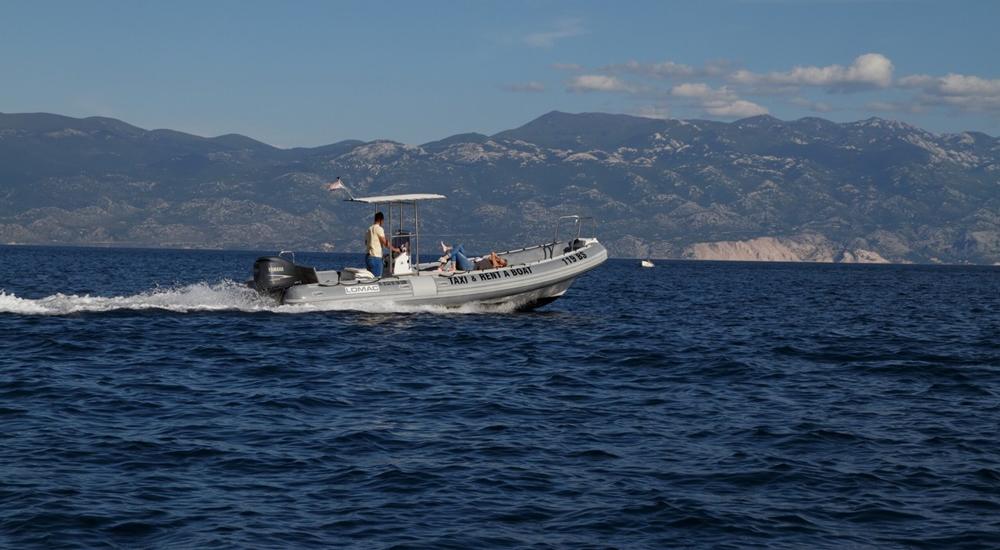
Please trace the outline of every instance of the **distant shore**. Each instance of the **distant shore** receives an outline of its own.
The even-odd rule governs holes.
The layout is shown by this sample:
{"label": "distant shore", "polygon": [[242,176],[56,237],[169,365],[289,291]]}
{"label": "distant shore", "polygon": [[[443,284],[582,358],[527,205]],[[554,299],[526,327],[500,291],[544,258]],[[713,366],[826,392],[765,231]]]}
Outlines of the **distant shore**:
{"label": "distant shore", "polygon": [[[731,258],[709,257],[705,258],[687,257],[657,257],[610,256],[610,260],[633,261],[650,260],[656,262],[698,262],[721,263],[829,264],[875,265],[899,266],[903,265],[922,266],[958,266],[981,267],[1000,267],[1000,262],[992,264],[952,263],[941,262],[937,263],[905,262],[846,262],[796,259],[751,259],[739,257]],[[8,242],[0,244],[0,248],[5,247],[72,248],[139,250],[163,250],[215,252],[254,252],[264,254],[274,253],[289,248],[280,246],[234,247],[221,248],[206,246],[157,246],[140,243],[89,243],[85,244],[35,243],[22,243]],[[362,255],[362,250],[320,250],[313,248],[295,249],[295,252],[313,254]]]}

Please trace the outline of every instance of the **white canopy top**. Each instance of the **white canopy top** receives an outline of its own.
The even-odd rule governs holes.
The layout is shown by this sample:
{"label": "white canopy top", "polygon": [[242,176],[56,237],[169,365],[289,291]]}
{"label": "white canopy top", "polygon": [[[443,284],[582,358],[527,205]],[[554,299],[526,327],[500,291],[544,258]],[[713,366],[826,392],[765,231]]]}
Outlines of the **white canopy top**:
{"label": "white canopy top", "polygon": [[407,202],[425,200],[445,199],[447,197],[439,194],[419,193],[414,194],[388,195],[383,196],[359,197],[349,199],[349,201],[356,202],[360,202],[369,204],[380,203]]}

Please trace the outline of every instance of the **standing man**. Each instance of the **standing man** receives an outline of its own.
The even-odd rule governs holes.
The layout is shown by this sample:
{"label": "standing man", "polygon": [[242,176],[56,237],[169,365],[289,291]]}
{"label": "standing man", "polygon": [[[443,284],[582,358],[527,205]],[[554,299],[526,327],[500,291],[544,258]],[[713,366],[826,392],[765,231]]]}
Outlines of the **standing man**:
{"label": "standing man", "polygon": [[368,229],[365,235],[366,257],[366,268],[377,278],[381,278],[383,270],[382,247],[384,246],[395,252],[400,252],[400,249],[393,246],[387,241],[382,225],[384,220],[383,212],[378,211],[374,217],[374,222]]}

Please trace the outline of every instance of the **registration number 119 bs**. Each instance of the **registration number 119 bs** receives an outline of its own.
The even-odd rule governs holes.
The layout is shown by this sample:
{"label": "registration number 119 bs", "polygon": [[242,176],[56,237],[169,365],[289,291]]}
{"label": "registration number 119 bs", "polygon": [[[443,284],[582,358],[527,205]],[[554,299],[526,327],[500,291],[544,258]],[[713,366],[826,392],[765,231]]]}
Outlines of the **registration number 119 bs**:
{"label": "registration number 119 bs", "polygon": [[570,265],[579,261],[586,259],[587,257],[586,253],[581,251],[576,253],[565,256],[561,259],[565,265]]}

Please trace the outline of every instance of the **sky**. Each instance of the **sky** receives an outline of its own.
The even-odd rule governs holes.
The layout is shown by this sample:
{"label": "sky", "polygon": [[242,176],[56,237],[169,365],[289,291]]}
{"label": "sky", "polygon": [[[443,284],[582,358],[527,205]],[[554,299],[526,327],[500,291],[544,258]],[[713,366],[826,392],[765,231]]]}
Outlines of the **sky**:
{"label": "sky", "polygon": [[659,118],[696,118],[728,121],[764,113],[788,120],[812,115],[840,122],[876,117],[899,120],[939,133],[973,130],[1000,136],[1000,1],[847,0],[641,1],[288,1],[61,2],[0,0],[0,112],[49,112],[78,117],[111,116],[144,128],[167,128],[208,136],[237,132],[281,147],[314,146],[350,139],[388,139],[418,144],[465,132],[494,133],[519,126],[549,111],[621,113]]}

